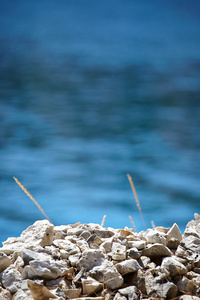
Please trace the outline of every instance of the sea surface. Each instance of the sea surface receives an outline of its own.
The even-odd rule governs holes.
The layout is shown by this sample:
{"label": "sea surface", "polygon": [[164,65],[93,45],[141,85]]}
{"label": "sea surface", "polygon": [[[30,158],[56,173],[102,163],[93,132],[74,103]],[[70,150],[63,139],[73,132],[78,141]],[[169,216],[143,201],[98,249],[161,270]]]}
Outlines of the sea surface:
{"label": "sea surface", "polygon": [[0,5],[0,243],[11,236],[18,236],[36,220],[45,218],[36,206],[14,181],[13,176],[18,179],[42,207],[46,214],[55,225],[79,223],[100,223],[106,214],[104,226],[117,228],[132,227],[129,216],[133,218],[137,231],[144,229],[127,176],[131,174],[137,193],[146,225],[151,228],[151,220],[158,226],[171,227],[175,221],[183,232],[186,225],[193,217],[195,212],[200,213],[200,1],[172,0],[165,1],[129,0],[111,0],[105,1],[89,0],[27,1],[1,0]]}

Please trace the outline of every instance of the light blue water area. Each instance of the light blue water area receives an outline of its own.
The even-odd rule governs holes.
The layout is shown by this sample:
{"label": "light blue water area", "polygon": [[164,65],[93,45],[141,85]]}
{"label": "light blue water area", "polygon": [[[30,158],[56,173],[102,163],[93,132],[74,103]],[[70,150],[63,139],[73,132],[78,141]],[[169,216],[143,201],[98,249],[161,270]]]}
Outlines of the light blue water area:
{"label": "light blue water area", "polygon": [[168,1],[164,3],[159,1],[109,1],[105,3],[97,1],[26,1],[0,1],[0,176],[0,242],[11,236],[19,236],[21,232],[35,221],[43,218],[42,214],[30,199],[24,194],[13,180],[13,176],[17,177],[39,203],[55,225],[74,223],[79,221],[85,223],[94,222],[99,224],[106,213],[105,227],[122,228],[131,225],[128,215],[131,215],[138,230],[143,230],[143,225],[126,174],[131,173],[138,194],[146,224],[151,227],[151,219],[157,225],[169,227],[176,221],[183,232],[187,223],[200,208],[200,190],[199,186],[200,170],[200,38],[200,6],[198,1]]}

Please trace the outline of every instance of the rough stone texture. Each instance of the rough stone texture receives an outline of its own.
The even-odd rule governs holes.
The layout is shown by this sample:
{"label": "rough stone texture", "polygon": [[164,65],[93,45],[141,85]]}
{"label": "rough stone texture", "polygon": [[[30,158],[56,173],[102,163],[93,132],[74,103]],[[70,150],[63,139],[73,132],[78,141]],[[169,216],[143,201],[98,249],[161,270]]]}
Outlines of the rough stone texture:
{"label": "rough stone texture", "polygon": [[195,213],[195,219],[187,224],[183,236],[175,222],[171,228],[158,227],[137,233],[126,227],[122,229],[104,228],[97,224],[81,224],[54,226],[46,220],[36,222],[25,230],[18,238],[8,238],[0,249],[0,300],[48,300],[52,299],[64,300],[68,299],[93,300],[123,300],[164,299],[195,300],[200,298],[200,216]]}
{"label": "rough stone texture", "polygon": [[6,269],[6,268],[10,266],[11,262],[11,261],[8,257],[8,256],[3,253],[0,253],[0,273]]}
{"label": "rough stone texture", "polygon": [[17,292],[21,285],[21,282],[22,278],[20,272],[15,269],[13,265],[10,265],[8,268],[3,271],[1,276],[2,278],[2,285],[8,290],[12,293],[13,293]]}
{"label": "rough stone texture", "polygon": [[129,259],[131,260],[127,260],[116,264],[115,266],[120,274],[123,275],[135,272],[141,268],[138,262],[134,259]]}

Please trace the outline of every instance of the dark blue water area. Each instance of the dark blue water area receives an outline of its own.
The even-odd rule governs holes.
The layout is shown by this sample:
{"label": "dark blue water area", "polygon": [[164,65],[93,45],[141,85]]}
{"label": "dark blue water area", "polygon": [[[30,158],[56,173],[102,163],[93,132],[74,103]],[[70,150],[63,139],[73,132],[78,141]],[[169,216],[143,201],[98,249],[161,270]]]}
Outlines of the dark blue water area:
{"label": "dark blue water area", "polygon": [[131,227],[129,215],[133,218],[138,231],[144,229],[127,176],[129,172],[134,182],[146,224],[150,228],[152,219],[156,226],[170,227],[175,221],[182,231],[195,212],[199,213],[200,207],[200,25],[200,1],[130,1],[97,1],[93,0],[53,1],[11,1],[0,1],[0,243],[11,236],[19,236],[21,232],[34,222],[45,217],[14,181],[13,175],[20,181],[38,202],[55,225],[77,223],[100,223],[106,214],[105,226],[117,228]]}

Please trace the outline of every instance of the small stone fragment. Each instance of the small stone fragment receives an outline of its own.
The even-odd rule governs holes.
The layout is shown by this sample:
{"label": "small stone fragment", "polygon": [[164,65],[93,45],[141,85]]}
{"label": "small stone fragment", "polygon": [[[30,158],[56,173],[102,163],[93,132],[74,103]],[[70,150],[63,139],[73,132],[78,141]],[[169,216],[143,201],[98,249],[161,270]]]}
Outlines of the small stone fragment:
{"label": "small stone fragment", "polygon": [[31,280],[28,280],[28,286],[34,299],[41,300],[49,300],[50,298],[54,298],[52,299],[58,298],[57,296],[52,293],[43,285]]}
{"label": "small stone fragment", "polygon": [[93,267],[101,265],[105,259],[105,257],[103,253],[99,250],[94,249],[90,249],[90,250],[87,251],[87,250],[83,252],[82,257],[78,260],[77,265],[78,270],[82,269],[80,268],[84,268],[88,271],[92,269]]}
{"label": "small stone fragment", "polygon": [[161,244],[166,245],[166,237],[165,239],[164,234],[160,232],[155,229],[148,229],[146,233],[146,236],[145,236],[147,240],[147,242],[152,244],[157,243]]}
{"label": "small stone fragment", "polygon": [[176,259],[173,257],[167,257],[165,258],[164,258],[162,262],[161,267],[162,268],[164,269],[165,267],[169,272],[171,277],[173,277],[177,275],[182,275],[186,273],[187,271],[186,267]]}
{"label": "small stone fragment", "polygon": [[132,259],[128,260],[126,260],[122,262],[116,264],[115,266],[120,274],[123,276],[123,275],[135,272],[141,268],[137,261],[138,260]]}
{"label": "small stone fragment", "polygon": [[127,296],[128,298],[128,300],[137,300],[139,299],[137,293],[137,288],[134,286],[130,286],[122,289],[119,289],[118,292],[123,296]]}
{"label": "small stone fragment", "polygon": [[118,261],[124,260],[126,257],[126,246],[124,245],[122,245],[119,243],[114,242],[112,246],[112,259]]}
{"label": "small stone fragment", "polygon": [[167,233],[167,234],[171,239],[172,237],[175,238],[180,241],[182,240],[182,235],[180,230],[177,224],[175,222],[172,227],[171,227]]}
{"label": "small stone fragment", "polygon": [[0,273],[5,270],[5,269],[11,265],[11,261],[9,257],[3,253],[0,252]]}
{"label": "small stone fragment", "polygon": [[30,261],[30,269],[33,275],[33,276],[32,276],[27,278],[34,278],[32,277],[35,276],[43,278],[47,280],[54,279],[60,276],[63,276],[67,274],[69,270],[63,263],[52,260],[41,261],[33,260],[34,261]]}
{"label": "small stone fragment", "polygon": [[64,290],[65,294],[68,298],[66,299],[74,299],[79,297],[81,293],[81,289],[79,288],[73,288],[75,289],[71,288],[73,289],[66,289]]}
{"label": "small stone fragment", "polygon": [[172,253],[169,248],[168,248],[165,246],[161,244],[155,243],[154,245],[150,244],[142,251],[142,255],[145,256],[147,256],[151,258],[152,257],[160,257],[171,256],[172,254]]}
{"label": "small stone fragment", "polygon": [[13,265],[10,265],[8,268],[3,271],[1,275],[2,279],[2,283],[4,287],[10,291],[11,293],[15,293],[20,287],[22,279],[20,272],[15,269]]}
{"label": "small stone fragment", "polygon": [[103,287],[103,284],[88,276],[89,277],[82,277],[81,280],[83,292],[84,295],[91,295],[91,294],[99,292]]}

